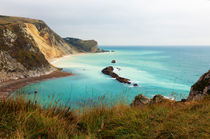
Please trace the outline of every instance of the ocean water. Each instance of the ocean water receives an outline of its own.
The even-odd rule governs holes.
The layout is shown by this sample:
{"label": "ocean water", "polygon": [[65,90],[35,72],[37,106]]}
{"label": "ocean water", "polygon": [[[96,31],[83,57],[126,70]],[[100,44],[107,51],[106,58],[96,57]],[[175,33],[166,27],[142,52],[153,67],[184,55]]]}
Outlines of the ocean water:
{"label": "ocean water", "polygon": [[[70,104],[75,107],[90,103],[97,103],[96,100],[104,101],[110,104],[120,100],[123,100],[129,103],[133,100],[136,95],[142,94],[148,97],[153,97],[156,93],[170,98],[179,100],[188,96],[191,86],[198,80],[201,75],[210,69],[210,47],[131,47],[101,47],[104,49],[113,50],[116,52],[91,54],[77,55],[64,57],[53,62],[52,64],[56,66],[64,69],[64,71],[75,73],[75,76],[68,77],[49,80],[27,86],[24,88],[27,95],[32,97],[34,95],[33,91],[38,91],[38,100],[44,104],[48,103],[49,99],[57,98],[64,104]],[[108,66],[113,66],[116,73],[123,77],[130,79],[132,83],[137,83],[139,87],[134,87],[131,85],[123,84],[108,76],[101,73],[101,70]],[[113,59],[117,62],[114,64],[110,63]]]}

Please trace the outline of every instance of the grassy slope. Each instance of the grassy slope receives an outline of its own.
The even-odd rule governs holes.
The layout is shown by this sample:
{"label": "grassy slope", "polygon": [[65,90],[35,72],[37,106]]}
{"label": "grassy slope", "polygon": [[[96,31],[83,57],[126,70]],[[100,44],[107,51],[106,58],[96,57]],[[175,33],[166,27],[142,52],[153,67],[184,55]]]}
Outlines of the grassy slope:
{"label": "grassy slope", "polygon": [[4,16],[0,15],[0,25],[4,25],[18,23],[35,23],[42,22],[44,21],[32,19],[28,18],[20,17],[6,16]]}
{"label": "grassy slope", "polygon": [[78,51],[83,52],[96,52],[98,49],[97,42],[94,40],[83,40],[74,38],[70,38],[68,37],[63,39],[70,45],[76,48]]}
{"label": "grassy slope", "polygon": [[147,107],[136,108],[121,104],[116,105],[111,108],[98,106],[100,107],[83,110],[79,115],[76,111],[69,110],[67,107],[63,108],[61,107],[57,108],[52,106],[46,109],[40,107],[40,106],[29,101],[25,101],[21,96],[15,101],[12,99],[0,101],[0,138],[36,138],[40,137],[57,138],[67,138],[71,137],[80,138],[143,138],[210,138],[210,97],[198,102],[166,104],[167,103],[145,106]]}

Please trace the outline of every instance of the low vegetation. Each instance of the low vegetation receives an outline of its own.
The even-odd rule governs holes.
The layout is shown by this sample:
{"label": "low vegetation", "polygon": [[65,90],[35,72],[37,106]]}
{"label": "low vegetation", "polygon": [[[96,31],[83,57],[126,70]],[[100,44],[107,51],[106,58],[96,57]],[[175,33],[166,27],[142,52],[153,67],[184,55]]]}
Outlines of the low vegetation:
{"label": "low vegetation", "polygon": [[131,107],[122,103],[111,107],[103,105],[98,105],[97,107],[89,108],[84,108],[77,111],[65,106],[52,105],[52,103],[46,107],[38,105],[35,100],[27,100],[22,94],[14,98],[5,99],[0,101],[0,138],[74,138],[210,138],[210,96],[200,101],[183,103],[179,102],[171,103],[165,103],[153,104],[141,107]]}

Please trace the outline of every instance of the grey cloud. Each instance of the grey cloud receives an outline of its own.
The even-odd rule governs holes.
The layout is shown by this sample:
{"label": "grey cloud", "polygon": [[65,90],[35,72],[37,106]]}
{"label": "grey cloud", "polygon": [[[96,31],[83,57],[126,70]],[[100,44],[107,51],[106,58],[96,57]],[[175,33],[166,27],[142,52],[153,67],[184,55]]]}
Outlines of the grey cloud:
{"label": "grey cloud", "polygon": [[102,45],[210,45],[210,2],[207,0],[58,0],[6,0],[0,3],[0,13],[2,14],[14,16],[21,16],[42,19],[54,29],[58,33],[63,36],[79,37],[85,39],[95,39]]}

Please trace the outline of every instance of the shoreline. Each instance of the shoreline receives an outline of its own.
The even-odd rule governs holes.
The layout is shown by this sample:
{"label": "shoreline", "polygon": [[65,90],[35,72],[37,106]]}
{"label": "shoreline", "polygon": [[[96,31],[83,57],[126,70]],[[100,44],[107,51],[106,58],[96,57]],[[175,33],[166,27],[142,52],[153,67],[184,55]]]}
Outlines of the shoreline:
{"label": "shoreline", "polygon": [[91,54],[89,53],[73,53],[75,54],[71,54],[60,57],[51,59],[47,61],[51,64],[54,64],[52,63],[62,58],[69,57],[76,55],[80,55]]}
{"label": "shoreline", "polygon": [[32,77],[20,79],[7,81],[2,83],[4,85],[0,86],[0,99],[7,98],[14,92],[19,89],[31,84],[40,82],[45,80],[57,78],[72,76],[75,74],[67,72],[56,70],[58,71],[54,71],[49,74],[40,76],[38,77]]}
{"label": "shoreline", "polygon": [[[36,77],[31,77],[19,79],[15,79],[4,82],[1,83],[0,88],[0,101],[3,98],[7,98],[17,90],[22,88],[26,86],[31,84],[40,82],[46,80],[57,78],[67,77],[70,76],[74,76],[75,74],[59,70],[57,70],[45,75],[43,75]],[[48,60],[49,63],[54,66],[53,63],[62,58],[69,57],[71,57],[75,55],[80,55],[91,54],[91,53],[85,52],[81,53],[76,53],[63,56],[64,57],[55,58]],[[101,53],[105,53],[107,52],[103,52]],[[93,54],[97,54],[95,53],[93,53]]]}
{"label": "shoreline", "polygon": [[109,53],[114,53],[112,52],[102,52],[92,53],[86,52],[83,52],[79,53],[69,54],[61,57],[55,58],[48,60],[49,63],[52,64],[56,61],[63,58],[70,57],[78,55],[83,55],[92,54],[96,54]]}

